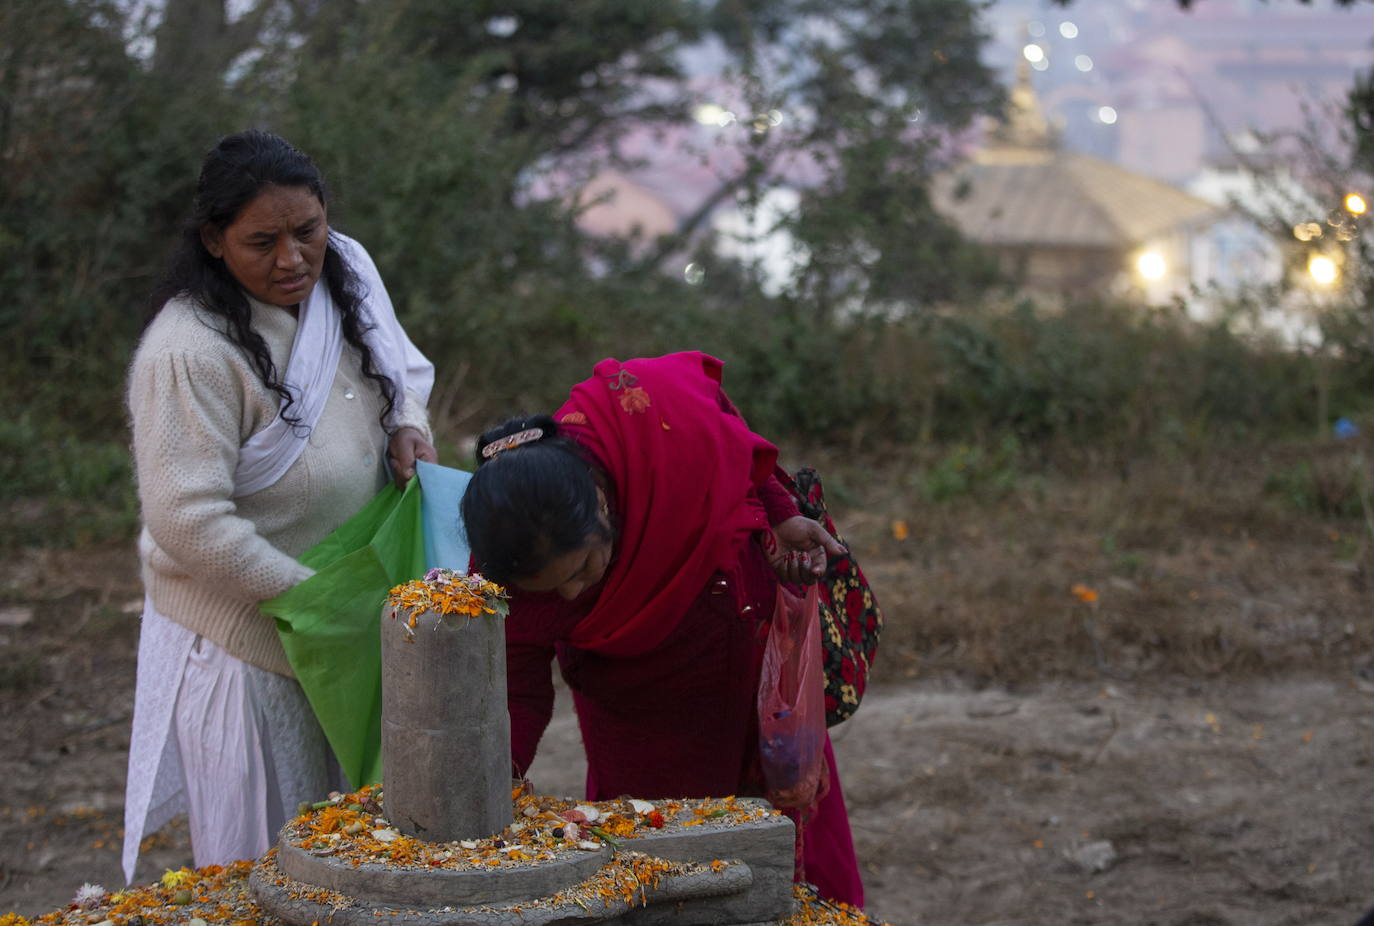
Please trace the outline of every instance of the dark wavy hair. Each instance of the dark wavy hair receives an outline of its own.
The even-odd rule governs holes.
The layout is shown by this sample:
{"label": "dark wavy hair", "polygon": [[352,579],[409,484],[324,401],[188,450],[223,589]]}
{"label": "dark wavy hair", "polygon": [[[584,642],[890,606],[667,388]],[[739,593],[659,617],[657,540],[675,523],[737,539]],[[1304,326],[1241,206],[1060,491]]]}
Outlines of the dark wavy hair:
{"label": "dark wavy hair", "polygon": [[[476,443],[478,465],[461,500],[461,511],[474,561],[484,576],[501,584],[538,573],[555,558],[581,548],[594,539],[613,539],[613,533],[599,516],[598,487],[611,496],[600,473],[577,442],[562,434],[551,416],[515,417],[481,435]],[[481,451],[494,440],[531,428],[541,428],[543,438],[503,451],[485,460]]]}
{"label": "dark wavy hair", "polygon": [[[204,157],[190,214],[178,236],[164,275],[150,296],[145,325],[151,322],[171,298],[187,294],[206,310],[225,319],[228,337],[244,352],[268,388],[283,398],[282,418],[295,425],[300,421],[290,410],[296,400],[284,386],[262,336],[252,328],[250,304],[241,287],[221,259],[211,255],[202,242],[201,232],[207,225],[223,232],[266,186],[307,188],[325,207],[329,201],[323,176],[308,156],[277,135],[252,129],[222,138]],[[362,317],[363,284],[341,254],[337,238],[331,230],[322,275],[341,314],[344,339],[361,354],[363,374],[375,383],[385,404],[380,419],[385,428],[398,399],[395,384],[380,371],[363,335],[371,328]]]}

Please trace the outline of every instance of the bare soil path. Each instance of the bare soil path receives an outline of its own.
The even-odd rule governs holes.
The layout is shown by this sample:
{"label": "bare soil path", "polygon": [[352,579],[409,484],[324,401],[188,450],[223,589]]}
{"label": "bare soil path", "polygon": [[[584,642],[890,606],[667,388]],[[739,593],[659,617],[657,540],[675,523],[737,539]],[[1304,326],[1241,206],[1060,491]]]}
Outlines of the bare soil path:
{"label": "bare soil path", "polygon": [[[894,924],[1053,924],[1122,923],[1179,926],[1352,924],[1374,900],[1374,685],[1364,680],[1293,676],[1242,682],[1173,682],[1041,685],[1024,691],[980,690],[940,680],[886,685],[870,693],[856,716],[832,732],[872,914]],[[578,794],[584,771],[575,722],[562,700],[531,776],[540,790]]]}
{"label": "bare soil path", "polygon": [[932,683],[881,690],[836,735],[871,911],[895,923],[1062,924],[1352,924],[1374,901],[1374,774],[1374,690],[1364,682],[1313,677],[1287,677],[1243,682],[1041,686],[1024,692],[974,691]]}

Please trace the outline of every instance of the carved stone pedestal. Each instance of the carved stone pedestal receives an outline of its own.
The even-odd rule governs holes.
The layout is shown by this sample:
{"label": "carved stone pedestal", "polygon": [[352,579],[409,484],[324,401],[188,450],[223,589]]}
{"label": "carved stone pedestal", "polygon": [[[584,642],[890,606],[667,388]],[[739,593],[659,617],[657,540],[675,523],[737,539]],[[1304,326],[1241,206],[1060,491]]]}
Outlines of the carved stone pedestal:
{"label": "carved stone pedestal", "polygon": [[[729,811],[703,802],[672,802],[671,821],[656,812],[652,822],[629,801],[539,811],[528,794],[518,823],[513,808],[503,620],[491,614],[477,617],[398,612],[389,604],[382,616],[382,749],[386,787],[379,806],[367,788],[350,805],[340,802],[286,824],[275,851],[257,863],[250,887],[261,907],[289,923],[305,926],[555,926],[612,922],[644,926],[693,926],[711,924],[763,924],[791,915],[795,828],[760,799],[731,802]],[[595,828],[596,819],[615,820],[618,837]]]}

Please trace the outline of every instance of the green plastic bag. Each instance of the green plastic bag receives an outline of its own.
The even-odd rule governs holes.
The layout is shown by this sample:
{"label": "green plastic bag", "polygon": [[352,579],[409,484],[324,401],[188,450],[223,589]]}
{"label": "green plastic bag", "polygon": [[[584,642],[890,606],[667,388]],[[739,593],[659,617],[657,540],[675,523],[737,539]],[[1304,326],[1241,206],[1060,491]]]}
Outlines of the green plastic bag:
{"label": "green plastic bag", "polygon": [[424,576],[426,563],[419,480],[413,477],[404,492],[388,484],[371,502],[299,559],[317,572],[310,578],[260,607],[276,619],[286,655],[352,787],[381,781],[380,721],[381,715],[380,616],[386,595],[395,585]]}

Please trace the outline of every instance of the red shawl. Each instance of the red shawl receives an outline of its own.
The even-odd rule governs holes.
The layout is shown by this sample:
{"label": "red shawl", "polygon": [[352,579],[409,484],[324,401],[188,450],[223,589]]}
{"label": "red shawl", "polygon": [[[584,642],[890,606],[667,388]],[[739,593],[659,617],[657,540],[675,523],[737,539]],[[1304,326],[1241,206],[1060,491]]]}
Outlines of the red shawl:
{"label": "red shawl", "polygon": [[596,603],[567,639],[574,646],[613,656],[633,656],[652,650],[669,634],[715,571],[733,572],[741,547],[753,531],[768,528],[767,517],[752,490],[772,474],[778,452],[773,445],[749,430],[743,419],[733,412],[721,389],[722,362],[701,352],[684,352],[656,358],[599,362],[592,377],[572,388],[570,397],[554,418],[604,466],[613,485],[620,527],[615,556]]}

